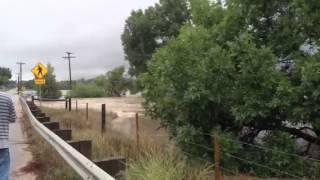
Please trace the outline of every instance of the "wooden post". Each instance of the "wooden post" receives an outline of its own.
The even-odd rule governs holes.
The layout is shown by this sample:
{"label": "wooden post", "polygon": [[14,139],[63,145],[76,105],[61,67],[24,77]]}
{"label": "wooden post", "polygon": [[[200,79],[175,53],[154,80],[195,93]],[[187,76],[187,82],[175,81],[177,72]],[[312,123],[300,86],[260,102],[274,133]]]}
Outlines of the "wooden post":
{"label": "wooden post", "polygon": [[59,122],[44,122],[43,125],[49,129],[52,130],[59,130],[60,129],[60,125]]}
{"label": "wooden post", "polygon": [[101,133],[105,133],[106,127],[105,128],[106,122],[106,105],[104,104],[102,104],[102,109],[101,113],[102,111],[101,116],[102,120],[101,127]]}
{"label": "wooden post", "polygon": [[72,107],[72,99],[70,95],[69,100],[69,110],[71,113]]}
{"label": "wooden post", "polygon": [[124,173],[123,173],[126,169],[126,159],[123,157],[114,157],[110,158],[98,161],[94,161],[95,164],[109,174],[113,177],[117,179],[123,179]]}
{"label": "wooden post", "polygon": [[66,96],[65,101],[65,110],[69,109],[68,108],[68,98]]}
{"label": "wooden post", "polygon": [[86,103],[86,120],[88,120],[88,116],[89,112],[88,103]]}
{"label": "wooden post", "polygon": [[78,100],[76,98],[76,112],[78,112]]}
{"label": "wooden post", "polygon": [[61,129],[57,130],[54,130],[52,131],[62,139],[65,141],[71,141],[72,139],[72,130],[70,129]]}
{"label": "wooden post", "polygon": [[136,122],[136,134],[137,148],[139,152],[139,146],[140,142],[139,144],[140,139],[139,134],[139,117],[137,112],[135,117],[137,118],[135,118]]}
{"label": "wooden post", "polygon": [[78,141],[67,141],[68,145],[69,144],[75,149],[83,155],[89,159],[92,159],[92,141],[90,140],[82,140]]}
{"label": "wooden post", "polygon": [[219,138],[217,132],[214,136],[214,157],[215,165],[214,163],[215,169],[215,180],[221,180],[220,162],[220,151]]}

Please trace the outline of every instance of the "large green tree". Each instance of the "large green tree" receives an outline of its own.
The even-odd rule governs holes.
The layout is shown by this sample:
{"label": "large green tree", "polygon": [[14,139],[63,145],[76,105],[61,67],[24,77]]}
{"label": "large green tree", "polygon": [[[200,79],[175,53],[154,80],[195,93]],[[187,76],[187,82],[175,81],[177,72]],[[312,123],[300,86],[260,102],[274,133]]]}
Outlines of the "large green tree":
{"label": "large green tree", "polygon": [[[320,37],[319,28],[320,12],[319,14],[320,1],[310,1],[296,0],[288,1],[266,0],[257,1],[241,0],[228,0],[223,3],[206,0],[191,0],[193,25],[185,26],[177,38],[172,40],[154,54],[148,68],[148,72],[143,76],[144,94],[146,101],[146,108],[150,115],[161,120],[162,124],[167,127],[184,150],[203,156],[201,148],[184,143],[185,140],[211,147],[212,143],[210,134],[214,131],[222,131],[230,134],[235,138],[246,143],[254,144],[259,133],[263,131],[270,133],[272,138],[276,139],[280,137],[284,139],[302,138],[311,143],[320,144],[320,138],[308,134],[298,127],[307,126],[320,135],[320,78],[319,74],[320,64],[320,55],[318,51]],[[287,168],[291,167],[289,161],[277,163],[266,156],[262,156],[263,163],[273,163],[272,167]],[[294,152],[293,147],[288,145],[284,151]],[[277,145],[273,142],[271,148],[282,148]],[[287,140],[280,143],[284,144],[291,142]],[[247,168],[242,164],[242,170]],[[253,167],[248,165],[248,171]]]}
{"label": "large green tree", "polygon": [[122,42],[126,56],[125,58],[129,62],[130,66],[129,74],[136,76],[146,71],[146,67],[147,61],[151,59],[152,55],[156,49],[164,45],[170,38],[178,35],[181,26],[188,23],[191,17],[187,2],[187,0],[160,0],[160,2],[151,7],[150,7],[145,10],[137,10],[132,12],[130,17],[126,20],[126,24],[122,36]]}
{"label": "large green tree", "polygon": [[12,75],[11,70],[8,68],[0,67],[0,86],[6,83],[11,79]]}
{"label": "large green tree", "polygon": [[[54,73],[54,68],[50,63],[47,65],[48,73],[45,77],[46,83],[45,85],[41,85],[41,93],[42,98],[51,98],[53,99],[60,98],[61,94],[61,93],[58,88],[58,85],[56,81],[56,77]],[[38,88],[38,92],[39,94],[39,90]]]}
{"label": "large green tree", "polygon": [[129,88],[130,83],[129,85],[130,81],[131,83],[130,79],[126,78],[125,75],[125,69],[123,66],[119,66],[109,71],[104,75],[101,75],[95,78],[95,84],[103,89],[105,93],[105,96],[111,96],[118,97],[125,93]]}

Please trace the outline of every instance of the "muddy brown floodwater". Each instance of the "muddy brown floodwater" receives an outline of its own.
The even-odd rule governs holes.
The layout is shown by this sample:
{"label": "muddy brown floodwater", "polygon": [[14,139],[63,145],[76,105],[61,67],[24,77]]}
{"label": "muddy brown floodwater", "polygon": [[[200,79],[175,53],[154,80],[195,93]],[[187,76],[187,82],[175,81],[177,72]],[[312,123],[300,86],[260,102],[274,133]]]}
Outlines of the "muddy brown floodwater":
{"label": "muddy brown floodwater", "polygon": [[[74,110],[76,106],[76,100],[78,103],[78,109],[82,111],[86,108],[86,103],[88,103],[90,109],[101,111],[101,104],[106,104],[107,112],[111,112],[116,113],[118,117],[112,121],[112,129],[119,131],[123,133],[129,137],[135,137],[131,135],[135,132],[136,127],[135,126],[135,114],[138,113],[140,118],[143,122],[141,125],[146,127],[141,127],[141,134],[145,136],[167,136],[167,134],[164,130],[159,128],[160,127],[159,123],[151,120],[144,116],[144,109],[142,105],[143,98],[138,96],[129,96],[127,97],[121,97],[99,98],[74,98],[72,102],[72,109]],[[40,104],[44,107],[52,108],[61,109],[65,108],[65,102],[43,102]],[[35,102],[38,104],[40,102]]]}

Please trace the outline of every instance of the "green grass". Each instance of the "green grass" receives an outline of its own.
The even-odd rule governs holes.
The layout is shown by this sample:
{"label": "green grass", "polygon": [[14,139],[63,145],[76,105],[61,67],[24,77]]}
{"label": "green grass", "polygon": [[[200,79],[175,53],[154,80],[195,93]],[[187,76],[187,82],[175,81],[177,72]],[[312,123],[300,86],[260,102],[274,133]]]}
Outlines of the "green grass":
{"label": "green grass", "polygon": [[195,164],[191,165],[185,157],[173,154],[165,153],[159,154],[150,154],[146,157],[137,161],[131,163],[129,168],[126,174],[126,179],[129,180],[178,180],[182,179],[185,180],[207,180],[212,179],[214,174],[212,165],[205,165]]}

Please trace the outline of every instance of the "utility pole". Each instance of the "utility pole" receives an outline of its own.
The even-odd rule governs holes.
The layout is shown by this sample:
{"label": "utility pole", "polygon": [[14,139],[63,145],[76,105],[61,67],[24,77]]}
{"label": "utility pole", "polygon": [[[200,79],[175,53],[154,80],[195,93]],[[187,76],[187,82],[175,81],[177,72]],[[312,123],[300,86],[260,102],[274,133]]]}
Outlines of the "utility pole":
{"label": "utility pole", "polygon": [[63,58],[68,60],[69,66],[69,75],[70,81],[69,79],[70,87],[70,92],[72,89],[72,84],[71,69],[71,59],[73,58],[77,58],[75,56],[71,56],[71,54],[74,54],[70,52],[66,52],[67,56],[63,57]]}
{"label": "utility pole", "polygon": [[17,62],[16,65],[17,63],[20,67],[20,71],[19,76],[20,74],[19,78],[20,76],[19,80],[20,82],[18,84],[18,92],[21,92],[22,90],[22,76],[23,78],[22,73],[22,65],[26,64],[23,62]]}
{"label": "utility pole", "polygon": [[70,81],[69,79],[70,86],[69,84],[70,88],[70,92],[69,103],[69,111],[71,111],[72,107],[71,108],[72,104],[71,99],[72,83],[71,70],[71,60],[72,58],[76,58],[75,56],[71,56],[72,53],[70,52],[66,52],[67,56],[63,57],[63,58],[68,60],[69,66],[69,75]]}

